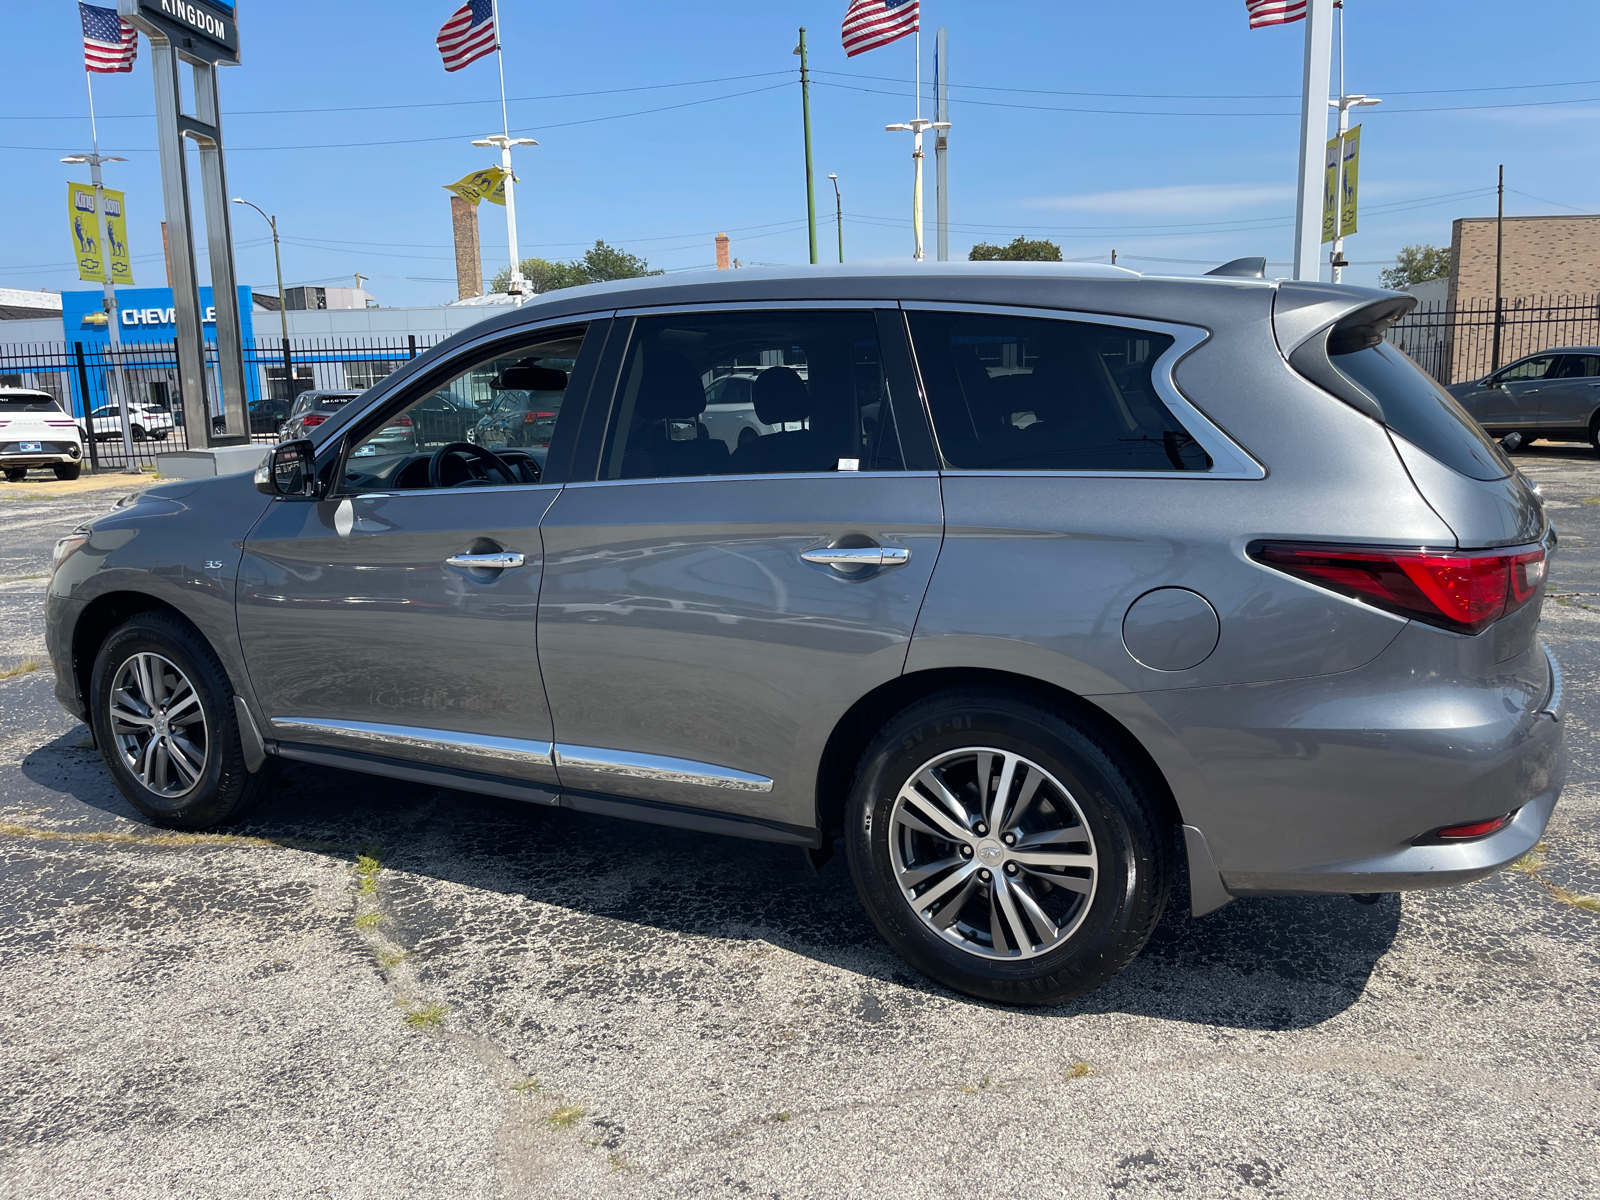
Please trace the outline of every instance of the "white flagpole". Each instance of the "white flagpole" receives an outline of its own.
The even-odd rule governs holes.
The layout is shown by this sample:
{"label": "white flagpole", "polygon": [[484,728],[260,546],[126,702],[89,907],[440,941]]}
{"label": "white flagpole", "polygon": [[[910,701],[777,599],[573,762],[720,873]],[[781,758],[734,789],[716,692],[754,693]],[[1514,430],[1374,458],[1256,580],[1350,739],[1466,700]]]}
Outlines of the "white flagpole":
{"label": "white flagpole", "polygon": [[510,266],[508,293],[520,303],[525,291],[526,281],[521,272],[515,212],[514,183],[511,149],[512,145],[538,145],[533,139],[512,139],[509,134],[509,123],[504,79],[502,31],[498,14],[498,0],[492,0],[491,11],[496,37],[496,53],[502,105],[502,134],[474,140],[473,145],[496,146],[501,150],[501,165],[505,174],[504,187]]}
{"label": "white flagpole", "polygon": [[1306,31],[1297,209],[1295,230],[1294,279],[1316,281],[1320,276],[1322,217],[1321,208],[1332,49],[1332,0],[1308,0],[1305,22]]}

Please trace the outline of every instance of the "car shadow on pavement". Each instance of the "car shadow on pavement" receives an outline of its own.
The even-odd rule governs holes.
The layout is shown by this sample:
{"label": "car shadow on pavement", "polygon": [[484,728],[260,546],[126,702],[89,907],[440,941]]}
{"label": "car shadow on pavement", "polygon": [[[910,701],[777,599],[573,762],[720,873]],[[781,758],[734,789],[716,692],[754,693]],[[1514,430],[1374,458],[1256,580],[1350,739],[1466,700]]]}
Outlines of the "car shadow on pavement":
{"label": "car shadow on pavement", "polygon": [[[958,1003],[984,1004],[944,990],[911,970],[881,941],[859,904],[841,854],[815,875],[797,849],[606,818],[301,764],[289,764],[264,806],[225,832],[333,848],[323,852],[351,858],[356,847],[379,847],[385,868],[464,887],[511,895],[564,910],[570,929],[557,936],[589,945],[615,940],[618,956],[633,953],[639,925],[709,939],[764,942],[838,968]],[[1369,907],[1343,896],[1242,900],[1197,921],[1187,917],[1187,883],[1180,877],[1162,923],[1141,956],[1111,983],[1079,1001],[1032,1011],[1057,1015],[1113,1011],[1237,1029],[1283,1030],[1317,1025],[1353,1005],[1397,933],[1401,901],[1392,895]],[[26,778],[60,798],[48,814],[59,821],[95,809],[93,825],[131,812],[78,730],[29,753],[21,765]],[[392,937],[420,960],[475,935],[497,945],[529,927],[524,919],[510,929],[464,924],[450,889],[412,888],[393,919]]]}

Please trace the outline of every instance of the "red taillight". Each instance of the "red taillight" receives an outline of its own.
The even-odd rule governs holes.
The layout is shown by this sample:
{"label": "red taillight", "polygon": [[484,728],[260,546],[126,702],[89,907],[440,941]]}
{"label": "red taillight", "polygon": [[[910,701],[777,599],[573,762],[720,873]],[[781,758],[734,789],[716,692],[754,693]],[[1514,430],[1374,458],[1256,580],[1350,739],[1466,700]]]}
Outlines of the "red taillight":
{"label": "red taillight", "polygon": [[1544,578],[1545,550],[1471,553],[1294,543],[1257,543],[1250,548],[1251,557],[1268,565],[1403,616],[1457,632],[1474,634],[1532,600]]}
{"label": "red taillight", "polygon": [[409,415],[402,414],[392,420],[389,424],[392,427],[402,427],[409,428],[413,427],[413,422]]}
{"label": "red taillight", "polygon": [[302,425],[307,428],[313,427],[322,423],[328,418],[325,415],[317,413],[306,413],[301,417]]}
{"label": "red taillight", "polygon": [[535,423],[539,420],[553,418],[556,414],[552,412],[539,412],[529,411],[524,413],[523,418],[523,423],[528,424]]}

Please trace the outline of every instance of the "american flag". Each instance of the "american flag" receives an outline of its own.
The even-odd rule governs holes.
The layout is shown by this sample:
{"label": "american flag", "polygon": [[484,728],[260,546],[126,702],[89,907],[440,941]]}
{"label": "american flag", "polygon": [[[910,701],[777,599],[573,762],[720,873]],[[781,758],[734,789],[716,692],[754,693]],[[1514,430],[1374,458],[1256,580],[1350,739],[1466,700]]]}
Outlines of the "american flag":
{"label": "american flag", "polygon": [[93,6],[79,2],[79,7],[84,41],[85,71],[100,73],[123,73],[132,71],[137,49],[137,32],[130,23],[120,18],[115,9]]}
{"label": "american flag", "polygon": [[436,40],[446,71],[453,72],[494,51],[497,47],[493,5],[492,0],[472,0],[456,11],[443,25]]}
{"label": "american flag", "polygon": [[1306,15],[1307,0],[1246,0],[1250,28],[1254,29],[1274,25],[1287,24],[1304,19]]}
{"label": "american flag", "polygon": [[887,44],[919,30],[919,0],[852,0],[842,25],[842,42],[848,58]]}

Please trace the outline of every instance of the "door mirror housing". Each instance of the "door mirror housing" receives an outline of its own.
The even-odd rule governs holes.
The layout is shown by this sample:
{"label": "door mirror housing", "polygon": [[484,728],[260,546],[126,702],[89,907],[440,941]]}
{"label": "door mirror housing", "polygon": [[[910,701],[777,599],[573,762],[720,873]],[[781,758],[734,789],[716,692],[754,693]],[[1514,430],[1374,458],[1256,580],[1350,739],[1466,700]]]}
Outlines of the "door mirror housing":
{"label": "door mirror housing", "polygon": [[275,498],[319,498],[319,490],[315,462],[315,449],[312,441],[302,439],[274,445],[254,475],[258,491]]}

